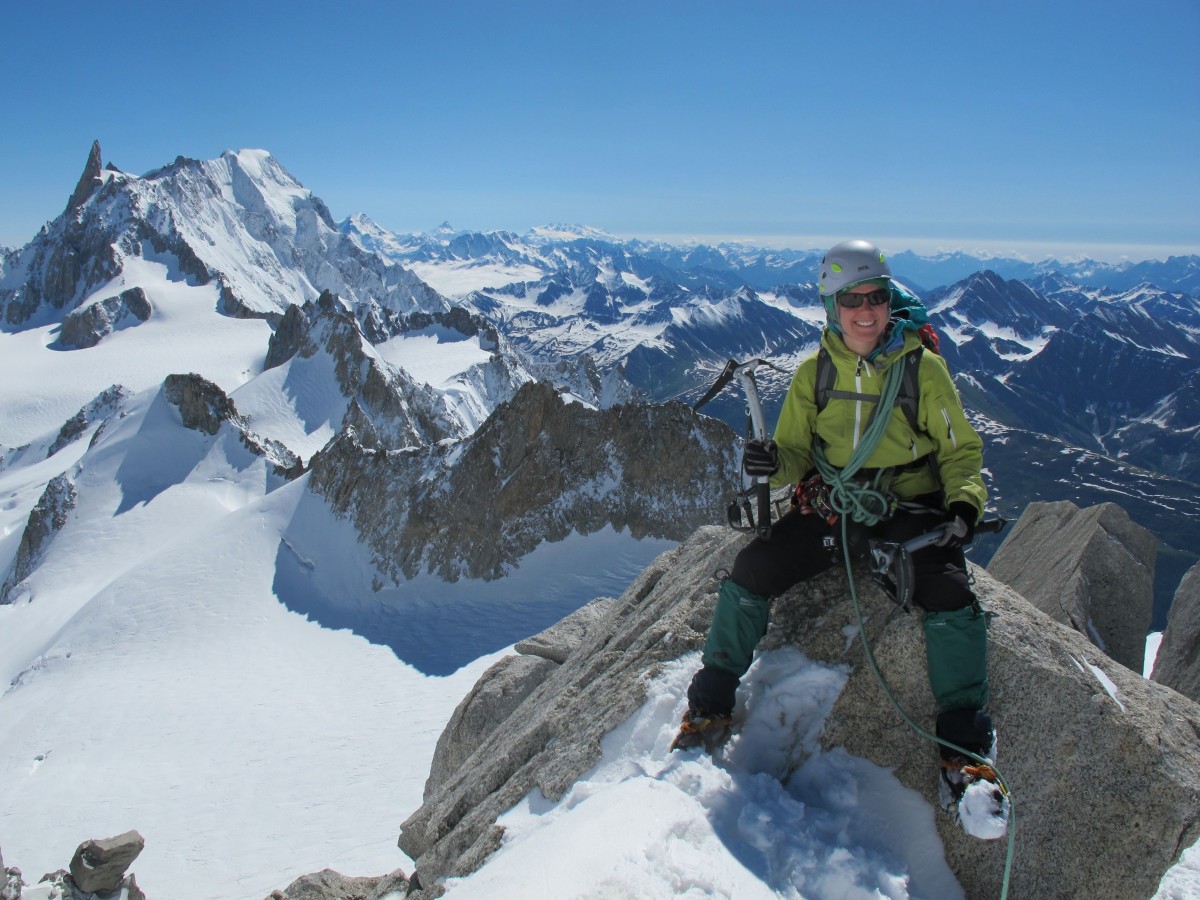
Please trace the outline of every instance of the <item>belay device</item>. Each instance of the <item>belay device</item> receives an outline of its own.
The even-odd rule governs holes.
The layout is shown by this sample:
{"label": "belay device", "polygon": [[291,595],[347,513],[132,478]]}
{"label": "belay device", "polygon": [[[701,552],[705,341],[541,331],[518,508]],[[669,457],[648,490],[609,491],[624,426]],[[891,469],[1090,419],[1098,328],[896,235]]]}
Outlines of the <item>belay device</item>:
{"label": "belay device", "polygon": [[[912,555],[916,551],[935,544],[943,538],[946,525],[917,536],[903,543],[889,542],[873,539],[869,541],[872,577],[892,600],[904,611],[910,611],[915,585],[915,578]],[[1007,519],[1000,517],[982,519],[975,527],[975,534],[990,532],[999,533],[1007,524]]]}
{"label": "belay device", "polygon": [[[698,410],[713,398],[735,377],[740,381],[745,395],[749,437],[765,443],[769,439],[754,372],[762,364],[786,375],[785,371],[760,358],[754,358],[743,363],[730,359],[709,391],[693,406],[693,410]],[[764,540],[769,539],[771,530],[771,504],[769,476],[756,476],[749,488],[742,490],[728,508],[727,515],[730,526],[736,530],[755,533]],[[752,493],[756,496],[757,517],[749,501]]]}

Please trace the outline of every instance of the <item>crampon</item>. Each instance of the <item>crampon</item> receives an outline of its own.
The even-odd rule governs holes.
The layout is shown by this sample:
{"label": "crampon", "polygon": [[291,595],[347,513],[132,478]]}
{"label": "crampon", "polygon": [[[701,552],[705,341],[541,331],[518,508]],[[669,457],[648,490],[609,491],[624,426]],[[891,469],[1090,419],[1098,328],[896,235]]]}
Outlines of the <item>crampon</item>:
{"label": "crampon", "polygon": [[732,731],[732,717],[711,715],[687,711],[684,715],[679,731],[671,745],[671,751],[703,747],[710,755],[728,739]]}
{"label": "crampon", "polygon": [[1009,794],[990,765],[974,763],[960,757],[941,761],[940,797],[943,807],[955,814],[964,832],[976,838],[991,840],[1002,838],[1007,832],[1010,804]]}

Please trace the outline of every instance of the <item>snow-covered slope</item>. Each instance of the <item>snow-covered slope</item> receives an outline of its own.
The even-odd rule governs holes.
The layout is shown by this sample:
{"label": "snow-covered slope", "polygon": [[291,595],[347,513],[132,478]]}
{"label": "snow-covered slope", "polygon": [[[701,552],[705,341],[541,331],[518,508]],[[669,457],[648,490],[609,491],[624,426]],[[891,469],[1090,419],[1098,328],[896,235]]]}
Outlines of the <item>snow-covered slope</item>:
{"label": "snow-covered slope", "polygon": [[[139,828],[149,842],[135,869],[151,896],[260,898],[293,875],[331,865],[350,871],[384,871],[403,863],[392,837],[399,814],[418,803],[432,748],[455,700],[488,661],[483,657],[450,678],[425,677],[388,651],[346,631],[330,631],[285,608],[273,593],[276,553],[285,536],[311,528],[303,480],[285,484],[243,446],[227,425],[215,437],[184,429],[159,391],[150,390],[123,404],[93,441],[98,424],[49,460],[0,472],[0,497],[26,497],[30,483],[64,470],[77,486],[78,507],[12,605],[0,606],[0,779],[5,785],[0,836],[6,859],[30,874],[62,868],[79,840]],[[10,534],[18,518],[5,509],[4,532]]]}
{"label": "snow-covered slope", "polygon": [[155,311],[149,320],[136,328],[117,332],[87,350],[62,351],[55,346],[58,324],[52,323],[16,331],[0,330],[0,450],[21,446],[43,432],[58,427],[105,388],[117,382],[136,392],[157,385],[170,372],[198,371],[231,392],[260,371],[271,329],[262,319],[238,319],[216,314],[220,294],[216,284],[189,285],[169,263],[133,258],[128,260],[111,288],[103,284],[96,293],[133,287],[143,287]]}
{"label": "snow-covered slope", "polygon": [[846,671],[807,660],[795,649],[760,655],[742,685],[745,724],[716,761],[698,751],[671,754],[669,747],[682,712],[687,683],[698,662],[693,655],[671,664],[653,683],[648,700],[639,712],[604,738],[602,761],[554,804],[535,791],[499,821],[506,829],[503,847],[479,871],[463,879],[449,879],[446,897],[460,900],[514,896],[511,886],[525,882],[536,896],[583,897],[589,886],[613,897],[735,897],[739,898],[964,897],[945,861],[931,806],[887,771],[843,751],[821,752],[816,742],[824,719],[846,681]]}

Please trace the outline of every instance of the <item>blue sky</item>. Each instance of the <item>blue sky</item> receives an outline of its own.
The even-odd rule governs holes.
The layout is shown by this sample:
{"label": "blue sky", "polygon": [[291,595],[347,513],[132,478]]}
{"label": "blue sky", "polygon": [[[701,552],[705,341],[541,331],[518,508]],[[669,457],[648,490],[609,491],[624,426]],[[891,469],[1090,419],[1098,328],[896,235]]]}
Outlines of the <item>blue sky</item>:
{"label": "blue sky", "polygon": [[574,2],[355,2],[47,3],[4,4],[0,120],[0,245],[19,246],[62,210],[96,137],[107,161],[139,175],[183,156],[213,159],[226,149],[266,148],[339,218],[361,211],[392,231],[428,231],[446,220],[460,228],[517,230],[550,223],[584,223],[626,236],[745,240],[811,248],[850,236],[868,236],[891,250],[937,248],[1139,259],[1200,250],[1200,2],[1193,0],[818,2]]}

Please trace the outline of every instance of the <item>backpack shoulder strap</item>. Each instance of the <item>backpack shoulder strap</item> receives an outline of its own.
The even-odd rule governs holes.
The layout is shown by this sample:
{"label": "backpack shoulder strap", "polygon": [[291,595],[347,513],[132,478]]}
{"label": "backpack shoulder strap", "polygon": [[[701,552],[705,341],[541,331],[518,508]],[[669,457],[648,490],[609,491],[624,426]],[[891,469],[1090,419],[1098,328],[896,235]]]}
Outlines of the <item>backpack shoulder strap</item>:
{"label": "backpack shoulder strap", "polygon": [[816,391],[816,402],[818,413],[827,406],[833,392],[837,376],[836,367],[827,349],[823,345],[819,350],[817,358]]}
{"label": "backpack shoulder strap", "polygon": [[901,409],[913,431],[918,433],[918,416],[920,395],[919,370],[924,348],[923,346],[906,355],[903,362],[904,368],[900,387],[896,402]]}
{"label": "backpack shoulder strap", "polygon": [[[914,432],[918,431],[918,415],[920,394],[919,369],[924,347],[922,346],[905,356],[902,363],[904,367],[897,402]],[[816,404],[818,412],[824,409],[832,397],[840,397],[847,399],[874,399],[864,395],[835,391],[837,373],[836,367],[826,348],[820,347],[817,358],[816,391]]]}

